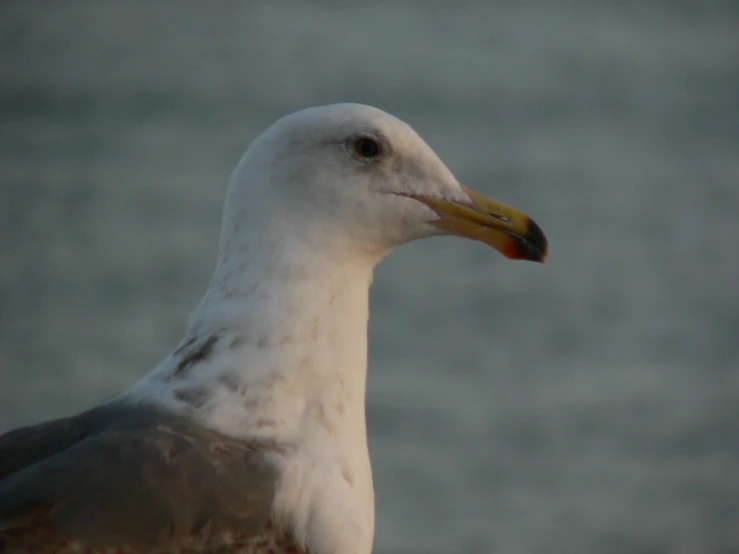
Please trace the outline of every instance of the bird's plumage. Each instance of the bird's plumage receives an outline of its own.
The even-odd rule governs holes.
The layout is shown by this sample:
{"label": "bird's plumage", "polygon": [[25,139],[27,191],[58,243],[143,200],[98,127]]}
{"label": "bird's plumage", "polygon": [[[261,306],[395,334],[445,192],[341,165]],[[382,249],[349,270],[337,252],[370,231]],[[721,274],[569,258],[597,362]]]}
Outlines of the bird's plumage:
{"label": "bird's plumage", "polygon": [[225,206],[218,262],[207,292],[191,317],[182,343],[142,380],[110,402],[80,415],[11,432],[0,439],[0,548],[7,552],[136,552],[147,554],[198,552],[370,554],[374,535],[374,499],[365,420],[368,296],[374,266],[394,247],[413,240],[441,234],[458,234],[486,242],[508,256],[542,261],[546,256],[546,239],[527,216],[463,188],[429,147],[407,124],[375,108],[345,104],[310,109],[281,119],[254,141],[232,175]]}
{"label": "bird's plumage", "polygon": [[179,552],[185,548],[196,551],[205,546],[212,551],[268,532],[277,474],[270,457],[278,447],[274,444],[238,441],[161,410],[112,403],[80,414],[11,432],[0,438],[0,536],[6,552],[52,551],[84,544],[88,550],[113,545],[122,551],[141,552]]}

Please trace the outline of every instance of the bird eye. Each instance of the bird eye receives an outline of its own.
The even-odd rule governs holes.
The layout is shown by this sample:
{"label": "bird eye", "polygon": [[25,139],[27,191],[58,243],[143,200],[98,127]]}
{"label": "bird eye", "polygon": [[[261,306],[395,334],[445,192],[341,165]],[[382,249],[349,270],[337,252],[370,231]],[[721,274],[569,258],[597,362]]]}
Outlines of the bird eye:
{"label": "bird eye", "polygon": [[372,159],[378,157],[382,151],[380,145],[375,139],[367,137],[358,137],[353,140],[351,144],[355,154],[364,159]]}

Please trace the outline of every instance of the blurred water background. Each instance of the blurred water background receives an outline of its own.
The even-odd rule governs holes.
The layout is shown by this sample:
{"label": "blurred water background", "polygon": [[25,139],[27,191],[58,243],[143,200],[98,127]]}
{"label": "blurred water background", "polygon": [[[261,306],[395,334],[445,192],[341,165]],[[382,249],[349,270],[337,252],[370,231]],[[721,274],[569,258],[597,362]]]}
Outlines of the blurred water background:
{"label": "blurred water background", "polygon": [[368,411],[378,516],[375,552],[384,554],[509,553],[687,554],[739,552],[739,5],[734,2],[645,1],[300,3],[173,0],[135,2],[89,0],[63,2],[5,1],[0,9],[0,430],[78,412],[121,391],[158,363],[178,341],[188,314],[207,284],[215,258],[221,206],[228,175],[248,143],[277,117],[305,107],[340,101],[370,103],[399,116],[417,129],[464,184],[529,212],[546,231],[552,248],[549,266],[508,261],[482,245],[449,237],[406,246],[380,265],[373,286]]}

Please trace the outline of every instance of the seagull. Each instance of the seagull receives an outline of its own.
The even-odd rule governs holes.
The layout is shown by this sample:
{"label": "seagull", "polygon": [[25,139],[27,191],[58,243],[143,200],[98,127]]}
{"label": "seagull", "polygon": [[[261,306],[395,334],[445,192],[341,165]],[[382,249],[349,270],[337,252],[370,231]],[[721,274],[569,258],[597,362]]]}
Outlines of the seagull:
{"label": "seagull", "polygon": [[463,187],[432,150],[408,124],[376,108],[354,103],[314,107],[283,117],[253,141],[232,174],[226,197],[216,268],[204,296],[191,315],[182,341],[160,364],[130,388],[106,402],[80,414],[14,430],[0,437],[0,551],[18,553],[114,553],[371,554],[374,535],[374,496],[365,417],[367,362],[368,295],[375,265],[394,248],[417,239],[452,234],[481,241],[511,259],[546,262],[549,245],[539,226],[523,213]]}

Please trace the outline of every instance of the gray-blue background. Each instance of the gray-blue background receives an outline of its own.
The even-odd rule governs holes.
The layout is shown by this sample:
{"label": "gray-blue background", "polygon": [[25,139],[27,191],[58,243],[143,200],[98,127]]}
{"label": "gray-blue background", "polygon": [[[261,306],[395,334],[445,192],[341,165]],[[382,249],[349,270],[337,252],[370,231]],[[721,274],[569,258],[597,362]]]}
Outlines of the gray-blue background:
{"label": "gray-blue background", "polygon": [[406,120],[424,136],[463,183],[529,212],[545,230],[552,246],[549,266],[510,262],[482,245],[457,239],[437,239],[404,247],[379,267],[372,294],[369,423],[377,496],[377,553],[512,553],[739,553],[739,10],[733,2],[562,2],[412,3],[302,3],[92,0],[68,2],[2,2],[0,13],[0,430],[76,412],[115,394],[152,368],[177,342],[188,314],[209,280],[227,176],[249,141],[279,116],[309,106],[346,100],[376,105]]}

